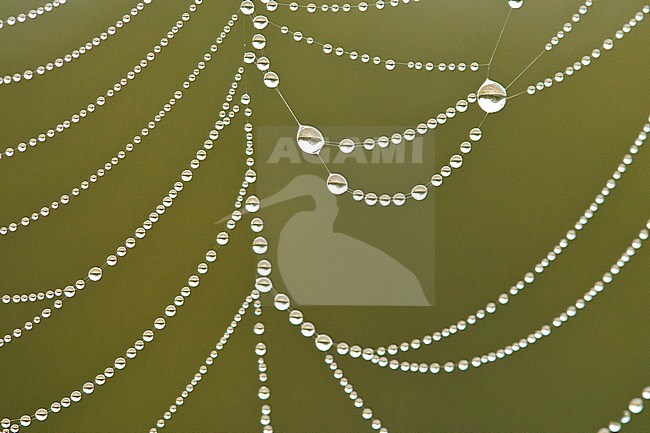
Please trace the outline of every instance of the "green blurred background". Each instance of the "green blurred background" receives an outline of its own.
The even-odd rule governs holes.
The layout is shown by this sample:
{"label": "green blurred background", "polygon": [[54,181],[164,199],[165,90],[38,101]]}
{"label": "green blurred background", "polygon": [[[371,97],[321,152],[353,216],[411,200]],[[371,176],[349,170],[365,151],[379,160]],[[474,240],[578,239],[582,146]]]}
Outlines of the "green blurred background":
{"label": "green blurred background", "polygon": [[[399,208],[369,209],[341,196],[335,230],[380,248],[412,269],[422,279],[432,308],[303,307],[309,319],[337,339],[373,346],[422,336],[467,316],[519,280],[561,237],[592,200],[634,140],[650,112],[650,32],[647,19],[593,65],[541,94],[516,98],[484,123],[484,138],[435,199]],[[339,361],[352,383],[390,431],[445,433],[536,433],[593,432],[621,414],[631,398],[650,382],[648,331],[650,255],[643,249],[602,296],[552,337],[498,363],[463,373],[434,376],[396,373],[348,358]],[[0,350],[0,417],[30,414],[91,380],[140,336],[176,294],[221,229],[213,223],[231,211],[244,169],[242,115],[227,129],[194,179],[148,236],[97,284],[82,292],[43,325]],[[239,21],[207,69],[168,116],[125,161],[87,193],[43,221],[0,240],[0,285],[2,293],[45,289],[69,284],[103,261],[143,220],[169,189],[209,132],[241,56],[251,22]],[[147,432],[180,392],[221,335],[253,282],[252,237],[243,223],[182,310],[126,370],[81,403],[29,428],[33,432],[70,433]],[[79,124],[16,159],[0,161],[1,221],[4,225],[51,202],[97,169],[146,124],[184,80],[240,3],[235,0],[207,0],[156,61],[103,108]],[[394,71],[322,54],[319,48],[295,43],[269,26],[267,51],[287,98],[305,124],[347,126],[352,136],[360,126],[391,134],[395,125],[415,126],[477,88],[486,76],[480,73]],[[610,267],[650,216],[650,160],[643,151],[597,216],[554,266],[494,318],[450,341],[406,355],[406,359],[446,361],[475,356],[512,343],[558,315]],[[275,12],[270,18],[324,41],[383,56],[441,61],[487,61],[508,9],[506,0],[473,1],[425,0],[379,12],[339,14]],[[101,94],[146,54],[188,6],[188,1],[154,1],[117,35],[64,68],[26,82],[0,88],[0,124],[3,150],[55,125]],[[322,363],[323,354],[286,322],[286,314],[265,309],[273,426],[277,432],[354,432],[371,430]],[[253,318],[248,316],[221,356],[164,431],[200,433],[260,431]],[[31,22],[0,30],[0,75],[34,67],[74,49],[112,24],[133,6],[133,1],[69,0],[67,5]],[[520,72],[582,3],[572,0],[528,1],[513,14],[494,62],[491,78],[506,83]],[[644,5],[638,0],[598,1],[559,48],[546,55],[511,89],[513,94],[575,62],[600,44]],[[427,179],[483,116],[476,107],[427,138],[436,151],[426,148],[424,166],[350,166],[358,182],[393,192]],[[262,86],[259,72],[251,68],[247,73],[256,127],[293,127],[293,121],[275,93]],[[287,217],[314,206],[306,196],[263,212],[272,251]],[[324,174],[321,167],[301,163],[290,172],[262,166],[257,187],[265,196],[264,181],[281,186],[298,173]],[[3,335],[41,310],[43,305],[0,306],[0,323]],[[34,0],[3,0],[0,15],[6,17],[40,5]],[[625,432],[650,432],[648,413],[635,417]],[[255,143],[261,156],[268,152],[269,140]]]}

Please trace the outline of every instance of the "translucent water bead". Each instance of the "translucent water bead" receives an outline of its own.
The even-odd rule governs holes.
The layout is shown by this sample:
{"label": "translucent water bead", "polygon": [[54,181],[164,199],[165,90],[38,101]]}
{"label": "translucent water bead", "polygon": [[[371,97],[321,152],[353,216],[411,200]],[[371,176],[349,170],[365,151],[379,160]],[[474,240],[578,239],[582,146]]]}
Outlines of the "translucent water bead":
{"label": "translucent water bead", "polygon": [[518,9],[522,7],[524,2],[523,0],[508,0],[508,5],[513,9]]}
{"label": "translucent water bead", "polygon": [[500,83],[487,79],[480,87],[477,92],[479,106],[487,113],[494,113],[500,111],[505,106],[507,98],[507,93],[505,88]]}
{"label": "translucent water bead", "polygon": [[327,179],[327,188],[331,193],[336,195],[340,195],[347,192],[348,187],[348,183],[346,178],[342,175],[338,173],[331,173]]}
{"label": "translucent water bead", "polygon": [[304,125],[300,125],[297,134],[297,141],[298,145],[302,151],[308,154],[318,154],[323,147],[325,143],[323,135],[318,129],[312,126]]}

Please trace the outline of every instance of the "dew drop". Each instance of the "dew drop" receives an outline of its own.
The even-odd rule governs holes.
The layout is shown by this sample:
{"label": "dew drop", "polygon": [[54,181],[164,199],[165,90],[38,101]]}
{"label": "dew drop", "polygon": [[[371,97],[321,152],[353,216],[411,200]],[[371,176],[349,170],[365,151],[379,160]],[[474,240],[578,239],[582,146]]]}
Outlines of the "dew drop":
{"label": "dew drop", "polygon": [[279,293],[275,296],[274,301],[274,305],[277,310],[284,311],[288,310],[290,306],[290,301],[289,297],[285,294],[281,293]]}
{"label": "dew drop", "polygon": [[321,132],[313,126],[301,125],[298,130],[297,137],[297,141],[300,149],[304,152],[308,154],[318,154],[324,145],[325,141],[323,136]]}
{"label": "dew drop", "polygon": [[477,93],[479,106],[487,113],[494,113],[500,111],[505,106],[507,94],[505,88],[500,84],[487,78],[486,80],[480,87]]}
{"label": "dew drop", "polygon": [[100,280],[102,278],[103,272],[101,268],[97,267],[94,267],[90,269],[88,273],[88,277],[90,280],[95,282]]}
{"label": "dew drop", "polygon": [[323,334],[319,334],[315,340],[316,347],[321,351],[326,351],[330,349],[332,347],[333,343],[332,339],[329,335]]}
{"label": "dew drop", "polygon": [[265,85],[269,88],[277,88],[279,84],[279,77],[276,73],[272,71],[269,71],[264,74],[263,80]]}
{"label": "dew drop", "polygon": [[336,195],[340,195],[346,192],[348,188],[348,184],[347,180],[343,175],[336,173],[331,173],[327,179],[327,188],[331,193]]}
{"label": "dew drop", "polygon": [[631,400],[629,404],[629,411],[635,414],[639,414],[643,410],[644,406],[642,399],[638,398],[635,398]]}

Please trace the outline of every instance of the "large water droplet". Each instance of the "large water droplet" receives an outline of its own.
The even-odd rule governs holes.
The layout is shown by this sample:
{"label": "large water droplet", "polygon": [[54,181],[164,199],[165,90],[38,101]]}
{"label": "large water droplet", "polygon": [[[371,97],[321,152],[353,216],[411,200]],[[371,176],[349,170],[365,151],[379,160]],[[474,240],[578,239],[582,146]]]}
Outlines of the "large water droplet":
{"label": "large water droplet", "polygon": [[315,343],[317,347],[320,351],[325,351],[329,350],[332,346],[333,342],[331,337],[325,334],[319,334],[315,340]]}
{"label": "large water droplet", "polygon": [[290,306],[290,300],[288,296],[287,295],[282,293],[277,293],[274,299],[274,305],[276,309],[282,311],[286,311]]}
{"label": "large water droplet", "polygon": [[47,419],[48,415],[49,414],[47,410],[43,408],[39,409],[35,412],[35,418],[39,421],[44,421]]}
{"label": "large water droplet", "polygon": [[631,413],[637,414],[643,411],[644,405],[643,401],[639,398],[634,398],[629,404],[629,409]]}
{"label": "large water droplet", "polygon": [[494,113],[500,111],[505,106],[507,94],[505,88],[500,84],[487,78],[486,80],[480,87],[477,93],[479,106],[487,113]]}
{"label": "large water droplet", "polygon": [[103,272],[101,268],[99,267],[94,267],[90,269],[88,273],[88,277],[90,280],[95,282],[100,280],[102,278]]}
{"label": "large water droplet", "polygon": [[318,154],[324,145],[325,141],[323,136],[321,132],[313,126],[301,125],[298,130],[297,137],[297,141],[300,148],[303,152],[310,154]]}
{"label": "large water droplet", "polygon": [[245,0],[241,3],[240,8],[241,12],[246,15],[252,15],[254,12],[254,5],[253,1],[249,0]]}
{"label": "large water droplet", "polygon": [[270,390],[268,387],[264,386],[261,386],[258,391],[258,395],[259,399],[263,400],[267,400],[270,396]]}
{"label": "large water droplet", "polygon": [[277,88],[279,84],[279,77],[276,73],[272,71],[269,71],[264,74],[263,80],[265,85],[269,88]]}
{"label": "large water droplet", "polygon": [[336,195],[340,195],[346,192],[348,187],[348,183],[346,179],[343,175],[336,173],[332,173],[328,176],[327,183],[327,187],[330,192]]}
{"label": "large water droplet", "polygon": [[482,137],[482,133],[481,129],[477,127],[472,129],[469,136],[472,141],[477,141],[481,139]]}
{"label": "large water droplet", "polygon": [[523,0],[508,0],[508,5],[513,9],[518,9],[523,6]]}
{"label": "large water droplet", "polygon": [[341,140],[339,144],[339,150],[344,153],[348,154],[352,152],[354,150],[355,146],[355,145],[354,141],[348,138]]}

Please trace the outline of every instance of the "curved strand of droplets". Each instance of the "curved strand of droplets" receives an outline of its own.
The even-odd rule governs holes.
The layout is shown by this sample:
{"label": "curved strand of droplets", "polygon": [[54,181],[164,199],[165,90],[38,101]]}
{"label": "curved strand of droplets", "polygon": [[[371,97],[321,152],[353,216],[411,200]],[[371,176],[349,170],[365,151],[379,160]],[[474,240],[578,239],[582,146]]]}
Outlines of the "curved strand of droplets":
{"label": "curved strand of droplets", "polygon": [[489,65],[478,61],[456,62],[436,62],[428,60],[423,61],[407,60],[397,60],[393,57],[385,58],[362,51],[354,50],[349,51],[340,46],[335,46],[331,43],[319,41],[310,36],[305,36],[302,31],[291,31],[288,26],[277,24],[269,20],[268,23],[279,29],[281,34],[291,36],[295,42],[304,42],[308,45],[316,45],[321,47],[324,54],[335,54],[336,57],[343,58],[347,58],[353,61],[359,60],[364,64],[370,64],[378,66],[383,65],[389,72],[394,70],[400,65],[412,70],[423,70],[431,72],[455,71],[458,72],[478,72],[482,67],[486,67]]}
{"label": "curved strand of droplets", "polygon": [[67,4],[67,0],[54,0],[54,1],[45,3],[45,4],[34,9],[32,9],[25,13],[21,13],[5,18],[4,20],[0,19],[0,29],[7,27],[10,27],[33,20],[57,9],[61,6]]}
{"label": "curved strand of droplets", "polygon": [[[399,66],[404,66],[412,70],[439,71],[477,72],[480,68],[490,66],[490,63],[482,63],[477,61],[461,62],[443,62],[408,60],[396,60],[392,58],[384,58],[355,50],[349,51],[341,47],[325,42],[321,42],[309,36],[305,36],[303,31],[291,31],[288,26],[276,24],[263,16],[256,17],[259,23],[267,22],[279,29],[282,34],[291,36],[294,41],[299,42],[303,41],[310,45],[319,45],[325,54],[334,54],[338,57],[346,57],[353,61],[358,60],[366,64],[382,65],[389,71],[395,70]],[[586,14],[593,4],[593,0],[586,0],[572,16],[570,22],[566,22],[563,26],[550,40],[545,47],[545,51],[550,51],[559,44],[573,29],[573,25],[581,20],[582,16]],[[297,6],[289,9],[296,11],[301,8]],[[523,2],[514,2],[520,4],[516,9],[520,7]]]}
{"label": "curved strand of droplets", "polygon": [[[52,308],[46,308],[32,321],[28,321],[20,328],[15,328],[11,334],[7,334],[0,341],[0,348],[11,342],[16,338],[20,338],[24,332],[29,331],[46,319],[51,317],[54,311],[62,309],[64,300],[75,296],[77,292],[86,288],[87,283],[98,282],[103,276],[105,268],[118,266],[118,257],[124,257],[128,250],[135,247],[138,239],[143,239],[147,232],[151,230],[164,214],[167,208],[172,206],[174,201],[184,189],[186,183],[191,181],[195,172],[208,155],[208,151],[212,149],[215,141],[219,140],[219,130],[224,129],[239,110],[239,105],[234,105],[228,115],[216,123],[215,128],[209,134],[210,138],[204,142],[202,148],[196,152],[196,157],[189,164],[189,168],[182,171],[179,181],[175,182],[168,194],[149,216],[135,231],[134,237],[127,238],[124,244],[118,247],[115,254],[109,255],[104,264],[98,267],[92,267],[88,272],[88,276],[79,280],[73,285],[69,285],[64,289],[51,290],[38,293],[37,300],[55,299]],[[228,99],[232,100],[237,84],[242,79],[239,72],[231,86]],[[256,177],[251,174],[250,178],[254,181]],[[3,301],[8,299],[5,294]],[[246,101],[246,97],[241,98]]]}
{"label": "curved strand of droplets", "polygon": [[620,419],[616,421],[610,421],[607,427],[600,428],[597,433],[617,433],[623,431],[623,426],[629,423],[632,419],[633,415],[641,414],[645,405],[644,401],[650,401],[650,386],[646,386],[642,391],[640,396],[634,398],[629,402],[628,407],[623,413]]}
{"label": "curved strand of droplets", "polygon": [[234,334],[244,315],[250,308],[251,304],[254,304],[256,309],[261,308],[261,303],[259,300],[259,291],[254,289],[246,298],[238,311],[234,316],[230,324],[219,340],[206,358],[203,364],[197,370],[190,381],[183,389],[175,399],[173,404],[164,412],[163,416],[156,421],[156,427],[152,427],[148,433],[157,433],[166,426],[173,417],[185,404],[187,399],[200,383],[203,378],[208,372],[210,368],[218,358],[219,354],[224,350],[230,338]]}
{"label": "curved strand of droplets", "polygon": [[[199,368],[191,380],[169,408],[156,422],[156,426],[150,429],[148,433],[159,433],[159,429],[164,428],[169,420],[181,409],[190,393],[198,386],[199,382],[202,378],[209,370],[214,361],[225,346],[230,336],[234,333],[241,318],[249,308],[251,303],[254,303],[256,316],[261,316],[262,306],[259,299],[260,293],[257,289],[253,289],[228,328],[204,362]],[[254,152],[254,144],[252,130],[252,124],[248,123],[246,126],[247,149],[246,154],[250,157]],[[263,229],[263,222],[259,219],[255,218],[251,223],[250,229],[255,233],[260,233]],[[243,215],[238,210],[237,203],[241,204],[239,197],[244,197],[240,194],[236,203],[234,212],[231,220],[233,225]],[[248,170],[244,176],[244,182],[251,180],[249,172]],[[257,334],[257,324],[255,327]],[[255,181],[256,177],[251,179]]]}
{"label": "curved strand of droplets", "polygon": [[[350,193],[355,201],[362,202],[369,206],[374,206],[378,203],[383,207],[389,206],[391,203],[397,206],[403,206],[407,200],[412,198],[417,201],[422,201],[428,197],[428,191],[431,187],[440,188],[445,184],[444,179],[450,177],[454,170],[459,169],[463,164],[464,160],[472,149],[473,144],[479,141],[482,137],[483,133],[479,127],[473,127],[468,134],[469,140],[461,143],[458,153],[454,154],[450,157],[449,164],[441,167],[439,171],[433,174],[428,182],[423,184],[417,184],[411,188],[410,192],[405,194],[400,192],[391,195],[384,193],[377,194],[373,192],[365,192],[360,189],[352,189],[348,186],[348,182],[344,175],[331,172],[325,161],[321,159],[321,163],[325,166],[329,174],[327,181],[327,187],[334,194]],[[353,149],[352,144],[349,151],[350,153]]]}
{"label": "curved strand of droplets", "polygon": [[[377,138],[368,138],[363,141],[356,141],[350,138],[344,138],[340,142],[326,141],[326,145],[337,145],[342,152],[350,151],[357,147],[362,147],[368,151],[372,151],[377,146],[381,148],[391,145],[398,145],[404,142],[413,141],[417,135],[424,135],[453,118],[459,113],[463,113],[467,111],[470,105],[478,102],[476,93],[469,93],[466,99],[460,99],[456,103],[425,122],[420,123],[414,128],[409,128],[402,132],[396,132],[388,136],[381,136]],[[252,52],[246,52],[244,61],[249,64],[256,63],[257,68],[264,74],[264,82],[267,87],[273,88],[278,92],[287,108],[294,117],[299,127],[302,126],[286,99],[282,94],[279,87],[279,76],[270,69],[270,59],[265,55],[266,38],[261,35],[254,35],[252,46],[262,54],[258,57]],[[269,22],[265,19],[259,21],[259,16],[253,17],[254,9],[252,2],[250,7],[246,8],[243,1],[241,10],[245,15],[249,15],[255,27],[259,30],[264,29]],[[262,36],[261,40],[256,36]]]}
{"label": "curved strand of droplets", "polygon": [[[644,241],[649,238],[650,220],[647,220],[637,237],[632,241],[621,256],[600,279],[586,293],[548,324],[542,326],[525,337],[493,352],[468,359],[463,359],[457,362],[451,361],[443,363],[434,362],[430,363],[402,361],[384,356],[386,352],[376,352],[372,349],[362,349],[357,346],[350,347],[347,343],[338,343],[334,349],[341,355],[349,355],[354,358],[360,358],[381,367],[387,367],[391,370],[409,373],[451,373],[455,371],[466,371],[471,367],[477,368],[485,364],[493,363],[508,356],[513,355],[525,348],[538,342],[552,333],[552,329],[561,327],[573,317],[586,308],[615,278],[643,245]],[[334,347],[334,342],[328,334],[318,334],[314,325],[310,322],[303,322],[300,329],[303,335],[309,338],[313,338],[318,349],[322,351],[328,351]],[[282,304],[284,310],[287,303],[283,297]]]}
{"label": "curved strand of droplets", "polygon": [[[371,353],[369,352],[387,353],[391,355],[439,342],[445,339],[469,329],[483,319],[494,315],[497,311],[497,305],[508,305],[511,298],[517,295],[535,281],[537,275],[547,270],[578,236],[581,231],[587,226],[597,212],[605,203],[607,199],[614,190],[618,182],[622,179],[650,133],[650,116],[645,124],[619,165],[592,202],[578,219],[573,226],[542,260],[534,266],[533,270],[528,272],[506,292],[500,294],[496,300],[487,304],[466,318],[448,326],[443,329],[413,340],[409,342],[405,341],[399,344],[390,344],[374,348],[362,348],[357,344],[353,345],[356,351]],[[303,319],[301,310],[293,310],[289,317],[300,325]]]}
{"label": "curved strand of droplets", "polygon": [[[25,152],[30,148],[36,147],[39,143],[43,143],[49,139],[54,137],[84,119],[99,108],[106,105],[116,93],[120,91],[131,81],[137,78],[142,71],[150,62],[154,61],[157,55],[161,53],[178,32],[184,27],[183,23],[189,20],[190,14],[196,10],[203,0],[194,0],[193,4],[190,5],[189,12],[184,13],[179,21],[172,26],[166,36],[162,38],[159,44],[157,45],[124,76],[100,96],[96,98],[95,102],[90,103],[73,115],[44,132],[40,133],[24,142],[20,143],[14,147],[8,147],[0,151],[0,160],[14,156]],[[237,16],[233,15],[232,22],[237,21]]]}
{"label": "curved strand of droplets", "polygon": [[124,148],[106,162],[92,174],[80,182],[79,186],[72,188],[70,194],[62,194],[59,199],[46,206],[42,206],[40,210],[24,216],[17,220],[0,226],[0,237],[13,233],[49,216],[55,211],[68,204],[83,192],[88,190],[107,175],[117,164],[128,156],[156,126],[160,124],[166,115],[170,113],[184,94],[200,76],[202,70],[205,69],[218,52],[218,46],[222,44],[231,30],[231,26],[236,21],[230,20],[215,41],[211,48],[203,55],[193,71],[188,74],[187,78],[183,83],[180,88],[172,92],[172,96],[168,101],[137,135],[133,137],[131,141],[126,144]]}
{"label": "curved strand of droplets", "polygon": [[[311,2],[306,5],[302,5],[294,1],[289,3],[279,2],[273,0],[269,0],[265,2],[266,8],[269,12],[273,12],[277,10],[278,6],[287,7],[290,11],[295,12],[304,10],[310,13],[321,12],[332,12],[332,13],[353,11],[366,12],[375,9],[380,11],[385,9],[388,4],[394,8],[400,5],[400,0],[379,0],[367,2],[363,1],[355,4],[345,3],[340,5],[336,3],[331,4],[327,3],[316,4]],[[411,0],[405,0],[401,0],[401,4],[408,5]],[[412,0],[414,4],[420,0]]]}
{"label": "curved strand of droplets", "polygon": [[332,375],[338,382],[353,403],[356,408],[361,409],[361,417],[365,420],[369,422],[372,429],[377,430],[381,433],[388,433],[388,429],[383,424],[379,418],[375,416],[373,410],[369,408],[364,400],[347,377],[332,355],[326,354],[324,361],[332,371]]}
{"label": "curved strand of droplets", "polygon": [[[163,315],[155,319],[153,323],[153,329],[146,329],[142,334],[142,338],[135,341],[133,345],[125,351],[125,356],[118,356],[111,366],[107,367],[92,380],[84,383],[79,390],[72,391],[69,395],[64,397],[60,400],[54,402],[47,408],[43,407],[38,409],[32,414],[26,414],[18,418],[3,417],[0,424],[4,428],[13,428],[12,432],[17,433],[21,427],[29,427],[33,421],[45,422],[52,413],[57,413],[81,401],[84,395],[92,395],[97,387],[103,385],[113,377],[115,373],[125,370],[128,364],[127,359],[134,359],[139,351],[143,350],[155,337],[155,330],[159,331],[165,328],[169,319],[175,316],[182,308],[193,289],[197,288],[200,283],[200,276],[208,272],[209,264],[217,261],[217,253],[221,247],[228,244],[228,233],[236,228],[236,219],[230,219],[226,232],[220,232],[214,248],[207,251],[205,255],[205,260],[197,265],[197,273],[190,276],[187,281],[187,286],[182,287],[179,293],[165,309]],[[239,192],[235,204],[235,208],[239,209],[247,192],[248,182],[244,180],[243,187]],[[250,205],[247,200],[246,206],[249,212],[254,212],[259,205],[259,201],[256,197]],[[259,246],[257,237],[253,243],[253,251],[259,254]],[[251,130],[250,124],[246,124],[246,128]],[[246,164],[250,166],[248,162],[252,158],[248,158]]]}
{"label": "curved strand of droplets", "polygon": [[[510,98],[526,93],[529,95],[533,95],[553,86],[554,84],[562,82],[584,68],[592,64],[592,62],[601,57],[604,53],[613,49],[615,45],[614,40],[619,40],[629,33],[643,21],[646,15],[650,13],[650,5],[645,5],[640,11],[636,12],[634,16],[618,30],[614,33],[613,38],[608,38],[603,41],[602,46],[603,51],[599,48],[595,48],[588,54],[584,56],[579,60],[568,66],[562,71],[557,72],[553,77],[548,77],[543,80],[528,86],[526,90],[509,97]],[[506,89],[516,82],[544,53],[552,48],[552,44],[547,44],[546,48],[521,72],[506,86]]]}
{"label": "curved strand of droplets", "polygon": [[122,28],[132,21],[131,20],[149,4],[154,0],[143,0],[134,7],[113,25],[109,26],[106,31],[95,37],[78,48],[50,62],[32,69],[28,69],[24,71],[6,74],[0,73],[0,77],[5,75],[0,81],[0,85],[7,85],[23,81],[28,81],[37,76],[41,76],[53,70],[62,68],[66,64],[72,62],[101,44],[101,43],[117,33]]}

